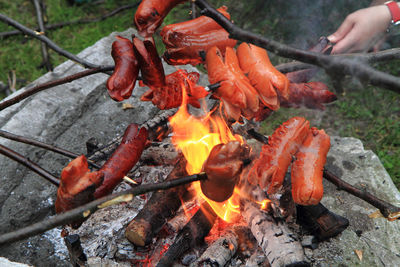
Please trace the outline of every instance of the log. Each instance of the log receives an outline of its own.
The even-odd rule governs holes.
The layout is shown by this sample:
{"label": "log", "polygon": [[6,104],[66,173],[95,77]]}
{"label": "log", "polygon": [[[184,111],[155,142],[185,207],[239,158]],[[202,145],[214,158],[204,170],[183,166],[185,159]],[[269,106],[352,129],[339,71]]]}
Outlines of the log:
{"label": "log", "polygon": [[217,216],[207,202],[204,202],[200,208],[185,226],[178,234],[173,244],[172,244],[156,266],[157,267],[165,267],[170,266],[188,250],[200,244],[208,234],[215,222]]}
{"label": "log", "polygon": [[232,257],[236,253],[238,246],[238,237],[236,233],[235,233],[233,229],[226,229],[217,240],[212,243],[201,256],[201,257],[189,266],[194,267],[199,266],[208,267],[206,266],[213,267],[218,267],[216,266],[222,267],[226,265],[226,264]]}
{"label": "log", "polygon": [[[129,241],[138,246],[146,246],[152,242],[153,237],[155,237],[169,219],[175,216],[176,212],[181,205],[182,198],[186,198],[185,193],[187,193],[187,186],[180,186],[167,190],[154,192],[153,194],[143,208],[129,224],[126,229],[125,234]],[[168,176],[166,180],[167,181],[187,175],[185,170],[186,162],[182,156],[180,156],[175,167]]]}
{"label": "log", "polygon": [[64,236],[64,241],[68,250],[71,264],[74,266],[85,266],[87,261],[87,258],[85,254],[81,245],[80,236],[76,234],[72,234],[74,235],[69,235],[65,237]]}
{"label": "log", "polygon": [[272,267],[289,266],[310,266],[310,264],[306,261],[303,249],[300,243],[295,236],[287,227],[284,223],[277,221],[269,215],[261,210],[251,202],[246,200],[241,200],[241,214],[248,224],[255,238],[267,257]]}

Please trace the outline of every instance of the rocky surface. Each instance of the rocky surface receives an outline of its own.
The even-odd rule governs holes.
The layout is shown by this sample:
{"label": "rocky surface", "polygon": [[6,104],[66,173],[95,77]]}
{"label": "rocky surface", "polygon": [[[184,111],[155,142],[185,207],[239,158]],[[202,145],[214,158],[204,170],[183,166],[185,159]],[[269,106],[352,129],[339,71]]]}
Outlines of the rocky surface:
{"label": "rocky surface", "polygon": [[[95,136],[101,143],[105,143],[122,132],[129,123],[143,123],[159,112],[151,103],[138,101],[145,88],[136,88],[133,97],[123,102],[133,105],[132,109],[122,109],[122,104],[114,102],[108,97],[105,86],[107,74],[96,74],[42,92],[20,103],[0,112],[0,126],[2,130],[33,138],[65,148],[76,153],[85,153],[85,141]],[[336,187],[325,181],[325,195],[322,202],[333,211],[349,219],[351,225],[341,235],[319,244],[318,248],[314,250],[306,249],[306,254],[315,266],[400,266],[399,222],[388,222],[383,218],[372,219],[367,216],[377,210],[361,200],[341,191],[337,191]],[[0,233],[5,233],[44,219],[54,214],[53,208],[56,192],[56,188],[32,172],[0,155]],[[362,143],[358,139],[333,137],[327,167],[349,183],[365,189],[396,205],[400,205],[400,195],[376,155],[363,149]],[[124,227],[142,205],[144,201],[140,197],[118,210],[111,206],[97,216],[107,220],[101,225],[94,225],[92,220],[85,222],[93,228],[86,228],[86,236],[82,233],[83,247],[94,262],[104,259],[121,259],[135,250],[123,236]],[[55,229],[44,234],[19,242],[0,247],[0,256],[37,266],[69,266],[67,250],[60,236],[60,229]],[[18,151],[57,176],[69,160],[54,153],[0,138],[0,143]],[[97,64],[112,64],[110,49],[116,32],[81,52],[79,56]],[[81,71],[82,67],[68,60],[56,68],[53,73],[48,73],[33,83],[37,84]],[[149,170],[141,169],[148,177],[160,177],[153,172],[165,173],[167,168]],[[130,29],[120,34],[128,38],[135,31]],[[165,65],[167,73],[175,71],[174,67]],[[361,251],[363,256],[361,261],[354,251]],[[206,78],[203,74],[202,85],[206,84]],[[93,235],[99,242],[93,243]],[[119,216],[125,212],[126,216]],[[116,237],[114,242],[111,237]]]}

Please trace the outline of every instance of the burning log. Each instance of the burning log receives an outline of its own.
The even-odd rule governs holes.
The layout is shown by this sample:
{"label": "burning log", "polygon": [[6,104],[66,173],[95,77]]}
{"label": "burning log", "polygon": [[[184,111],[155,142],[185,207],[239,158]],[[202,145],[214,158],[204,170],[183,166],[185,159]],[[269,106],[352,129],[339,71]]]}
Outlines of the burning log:
{"label": "burning log", "polygon": [[236,233],[232,229],[228,229],[222,233],[220,238],[219,238],[207,248],[200,258],[190,265],[191,267],[200,266],[225,266],[226,264],[232,257],[235,254],[238,247],[238,237]]}
{"label": "burning log", "polygon": [[191,248],[197,245],[204,240],[204,237],[207,236],[213,225],[217,217],[217,216],[207,202],[204,202],[196,213],[185,226],[178,234],[173,244],[172,244],[156,266],[158,267],[171,266],[175,260],[179,258],[185,252]]}
{"label": "burning log", "polygon": [[248,224],[259,245],[262,249],[267,257],[272,267],[281,266],[309,266],[309,262],[306,262],[304,252],[300,242],[296,239],[294,234],[281,222],[277,222],[270,216],[262,211],[251,202],[243,200],[241,204],[242,215]]}
{"label": "burning log", "polygon": [[[138,246],[144,246],[150,244],[153,239],[165,224],[167,220],[175,216],[176,212],[181,205],[181,199],[187,191],[185,186],[181,186],[170,189],[170,190],[154,192],[152,196],[148,201],[143,208],[129,224],[126,229],[125,234],[128,240]],[[166,180],[172,180],[178,177],[186,176],[185,166],[187,161],[180,159],[175,167],[169,175]]]}

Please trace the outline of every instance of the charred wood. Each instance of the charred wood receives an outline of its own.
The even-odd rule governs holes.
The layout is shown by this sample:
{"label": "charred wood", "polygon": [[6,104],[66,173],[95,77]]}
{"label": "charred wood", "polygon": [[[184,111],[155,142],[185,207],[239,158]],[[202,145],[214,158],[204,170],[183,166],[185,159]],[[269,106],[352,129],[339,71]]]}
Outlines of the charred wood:
{"label": "charred wood", "polygon": [[217,216],[207,202],[204,202],[200,208],[185,226],[178,234],[173,244],[172,244],[156,266],[159,267],[170,266],[178,259],[182,256],[184,252],[200,244],[208,234],[212,227],[217,217]]}
{"label": "charred wood", "polygon": [[243,200],[241,204],[242,215],[248,224],[259,245],[262,249],[267,257],[272,267],[285,266],[311,266],[307,261],[306,263],[304,252],[302,246],[293,233],[289,230],[287,226],[281,222],[277,221],[269,215],[261,210],[249,201]]}
{"label": "charred wood", "polygon": [[[151,243],[153,239],[167,222],[167,220],[175,216],[176,212],[181,205],[182,199],[187,191],[185,186],[179,186],[181,187],[176,187],[169,190],[154,192],[153,194],[143,208],[129,224],[126,229],[125,234],[129,241],[138,246],[145,246]],[[167,181],[173,180],[178,177],[185,176],[186,174],[185,168],[186,162],[182,156],[178,161],[176,166],[169,175],[166,180]]]}
{"label": "charred wood", "polygon": [[80,238],[80,236],[76,234],[72,234],[74,235],[69,235],[65,237],[64,236],[64,241],[67,247],[69,254],[70,260],[72,264],[74,267],[85,266],[86,262],[87,262],[87,258],[85,254],[81,245]]}
{"label": "charred wood", "polygon": [[226,264],[233,256],[235,254],[238,247],[238,237],[236,233],[235,233],[233,229],[228,229],[222,233],[220,237],[211,244],[196,262],[195,262],[189,266],[194,267],[199,266],[208,267],[206,266],[215,267],[222,267],[226,265]]}
{"label": "charred wood", "polygon": [[325,240],[335,236],[339,234],[347,228],[350,222],[345,218],[330,211],[320,203],[314,206],[305,206],[297,205],[297,217],[300,224],[306,228],[310,230],[311,234],[315,235],[319,240]]}

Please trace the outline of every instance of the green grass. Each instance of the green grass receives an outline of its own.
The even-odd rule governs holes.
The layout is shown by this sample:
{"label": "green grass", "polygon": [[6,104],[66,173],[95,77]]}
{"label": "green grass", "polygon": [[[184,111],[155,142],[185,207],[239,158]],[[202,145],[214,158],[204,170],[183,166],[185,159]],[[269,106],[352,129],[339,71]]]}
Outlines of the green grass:
{"label": "green grass", "polygon": [[[262,131],[269,135],[281,123],[293,116],[305,116],[315,126],[326,129],[330,135],[351,136],[361,139],[366,149],[371,149],[377,154],[397,186],[400,187],[400,95],[383,89],[352,82],[348,77],[343,82],[344,92],[335,103],[329,105],[325,112],[316,112],[304,109],[281,109],[262,123]],[[279,1],[251,0],[247,1],[227,0],[209,0],[215,8],[226,4],[234,22],[239,26],[274,40],[300,48],[307,48],[314,44],[320,36],[326,36],[335,31],[347,14],[357,9],[367,6],[371,0],[353,1],[297,1],[293,0]],[[18,79],[22,80],[16,87],[21,87],[43,75],[47,71],[40,67],[42,60],[39,41],[19,36],[0,40],[0,81],[7,83],[7,77],[10,71],[14,70]],[[49,32],[47,36],[71,53],[77,53],[114,31],[122,31],[132,26],[134,10],[129,10],[97,23],[70,26]],[[106,0],[100,4],[86,4],[78,6],[69,6],[66,0],[47,0],[47,21],[51,23],[97,17],[122,5],[130,3],[135,0]],[[0,12],[32,28],[37,24],[35,12],[31,0],[0,0]],[[164,21],[164,25],[189,19],[190,5],[186,3],[172,10]],[[399,76],[400,70],[400,60],[379,65],[380,70]],[[51,51],[51,60],[54,66],[67,60]],[[270,53],[271,60],[275,65],[289,60]],[[160,54],[163,50],[160,38],[155,35],[156,43]],[[14,29],[4,24],[0,24],[0,32]],[[323,73],[317,78],[330,84],[330,80]],[[388,40],[397,47],[399,36]]]}

